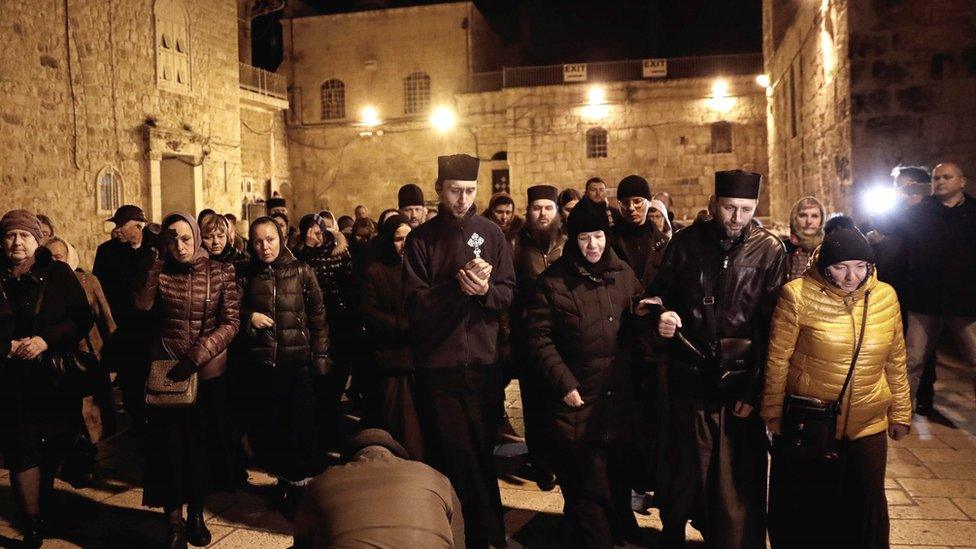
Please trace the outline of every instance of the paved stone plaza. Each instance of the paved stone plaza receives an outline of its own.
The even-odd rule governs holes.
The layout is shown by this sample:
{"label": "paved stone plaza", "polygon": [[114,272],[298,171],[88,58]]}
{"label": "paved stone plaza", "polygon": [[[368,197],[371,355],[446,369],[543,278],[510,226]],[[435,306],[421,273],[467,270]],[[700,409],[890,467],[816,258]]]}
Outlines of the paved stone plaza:
{"label": "paved stone plaza", "polygon": [[[908,439],[892,444],[889,451],[887,489],[891,516],[891,540],[894,547],[976,547],[976,408],[970,383],[965,380],[963,364],[951,357],[941,357],[937,388],[938,417],[917,419]],[[48,540],[44,548],[81,547],[152,547],[164,541],[164,529],[159,512],[141,507],[140,460],[132,439],[122,434],[100,448],[98,478],[95,487],[77,490],[58,482],[60,511],[53,521],[64,538]],[[251,471],[252,490],[212,496],[208,503],[208,522],[213,535],[213,548],[285,548],[291,546],[291,524],[282,514],[267,507],[262,494],[272,482],[266,475]],[[540,492],[533,482],[517,477],[524,445],[516,441],[498,448],[503,503],[506,507],[505,521],[512,540],[511,547],[545,547],[558,523],[563,501],[558,491]],[[0,547],[17,547],[20,534],[10,523],[14,510],[7,471],[0,472]],[[512,384],[506,404],[516,429],[521,423],[517,384]],[[656,513],[637,517],[652,544],[661,525]],[[689,540],[700,540],[700,536],[689,527]]]}

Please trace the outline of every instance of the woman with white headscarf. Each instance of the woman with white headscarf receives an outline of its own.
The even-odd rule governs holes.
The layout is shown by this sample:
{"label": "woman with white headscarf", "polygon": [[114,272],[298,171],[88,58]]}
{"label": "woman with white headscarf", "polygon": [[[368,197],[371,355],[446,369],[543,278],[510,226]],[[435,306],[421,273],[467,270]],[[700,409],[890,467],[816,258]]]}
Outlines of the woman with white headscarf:
{"label": "woman with white headscarf", "polygon": [[653,199],[650,203],[650,207],[648,211],[648,218],[670,239],[672,236],[673,232],[666,205],[661,200]]}

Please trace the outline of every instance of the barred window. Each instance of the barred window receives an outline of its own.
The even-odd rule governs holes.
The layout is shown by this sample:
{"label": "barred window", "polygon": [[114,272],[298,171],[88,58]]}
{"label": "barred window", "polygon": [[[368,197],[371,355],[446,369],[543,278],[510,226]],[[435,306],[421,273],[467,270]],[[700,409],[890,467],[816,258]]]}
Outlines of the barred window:
{"label": "barred window", "polygon": [[98,174],[96,180],[97,209],[100,214],[114,213],[116,209],[122,205],[123,197],[123,187],[122,176],[118,170],[110,166],[104,166]]}
{"label": "barred window", "polygon": [[345,118],[345,91],[344,84],[341,80],[335,79],[330,79],[321,85],[322,120],[333,120]]}
{"label": "barred window", "polygon": [[608,156],[608,134],[606,130],[602,128],[591,128],[586,133],[586,158],[604,158]]}
{"label": "barred window", "polygon": [[731,153],[733,148],[732,139],[732,125],[727,122],[722,121],[711,124],[711,142],[710,149],[712,154],[725,153]]}
{"label": "barred window", "polygon": [[428,110],[430,101],[430,78],[426,73],[419,71],[415,71],[403,79],[404,101],[404,114],[422,114]]}
{"label": "barred window", "polygon": [[154,8],[156,41],[156,62],[157,82],[159,87],[166,90],[186,93],[190,91],[190,43],[189,20],[184,5],[178,0],[157,0]]}

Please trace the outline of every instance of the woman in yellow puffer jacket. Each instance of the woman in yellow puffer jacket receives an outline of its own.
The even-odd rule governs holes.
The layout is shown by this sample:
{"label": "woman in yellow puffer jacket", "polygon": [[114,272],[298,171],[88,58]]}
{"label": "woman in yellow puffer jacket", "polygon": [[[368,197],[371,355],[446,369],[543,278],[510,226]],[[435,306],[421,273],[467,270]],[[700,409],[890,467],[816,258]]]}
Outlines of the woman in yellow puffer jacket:
{"label": "woman in yellow puffer jacket", "polygon": [[761,414],[772,434],[779,435],[786,394],[837,402],[853,359],[860,329],[865,333],[852,375],[844,395],[836,428],[836,458],[829,460],[811,459],[792,449],[781,437],[774,438],[769,504],[770,536],[773,547],[888,547],[889,527],[884,482],[887,448],[886,433],[897,441],[907,435],[911,422],[911,408],[905,362],[905,348],[898,300],[893,287],[877,279],[871,247],[858,229],[839,228],[828,234],[803,276],[785,284],[773,316]]}

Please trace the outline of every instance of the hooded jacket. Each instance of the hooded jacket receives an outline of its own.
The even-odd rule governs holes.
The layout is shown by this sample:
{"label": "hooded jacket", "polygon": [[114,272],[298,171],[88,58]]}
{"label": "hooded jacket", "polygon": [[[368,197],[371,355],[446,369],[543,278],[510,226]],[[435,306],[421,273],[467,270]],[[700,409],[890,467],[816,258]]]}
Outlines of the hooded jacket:
{"label": "hooded jacket", "polygon": [[[244,361],[255,367],[308,368],[316,375],[326,375],[332,367],[329,355],[329,334],[324,303],[314,272],[308,265],[297,260],[287,247],[282,246],[277,258],[270,264],[262,262],[252,250],[252,259],[241,267],[238,279],[242,293],[241,302],[241,321],[244,327]],[[270,328],[256,329],[251,324],[251,318],[256,311],[268,316],[275,322]]]}
{"label": "hooded jacket", "polygon": [[[167,220],[174,216],[189,224],[193,233],[195,252],[188,263],[180,263],[167,251],[162,259],[156,260],[146,274],[135,299],[135,305],[138,310],[152,312],[155,331],[152,354],[155,359],[175,358],[186,361],[196,369],[202,379],[211,379],[224,374],[227,363],[227,349],[239,330],[239,294],[233,265],[212,261],[203,247],[200,231],[194,216],[179,212],[167,216]],[[207,321],[201,337],[201,325],[205,316]],[[208,275],[210,279],[210,295],[206,293]]]}
{"label": "hooded jacket", "polygon": [[766,421],[781,418],[784,398],[788,393],[836,402],[849,369],[860,330],[865,305],[868,307],[863,342],[851,380],[843,401],[836,436],[857,439],[884,431],[891,424],[911,425],[911,405],[906,370],[905,344],[897,295],[891,286],[878,280],[874,271],[859,289],[849,294],[827,281],[817,269],[809,269],[803,276],[788,283],[783,288],[772,319],[761,416]]}
{"label": "hooded jacket", "polygon": [[[588,272],[579,253],[566,253],[540,276],[536,298],[528,312],[528,336],[532,358],[529,366],[546,389],[544,405],[549,411],[549,436],[565,442],[604,442],[618,435],[613,422],[624,421],[629,392],[629,362],[634,332],[629,309],[632,297],[640,294],[643,288],[631,269],[608,246],[603,253],[610,255],[603,276],[596,276]],[[580,408],[569,407],[562,402],[563,396],[577,388],[584,403]]]}

